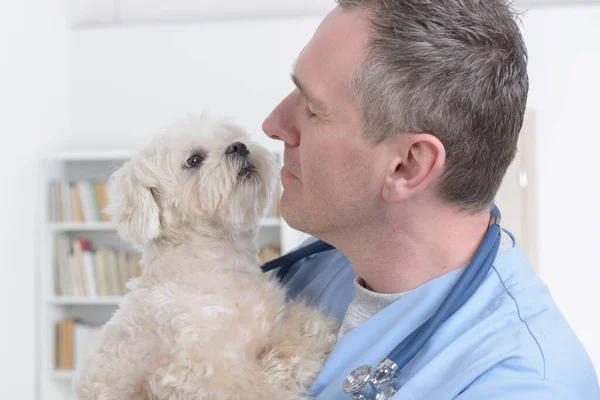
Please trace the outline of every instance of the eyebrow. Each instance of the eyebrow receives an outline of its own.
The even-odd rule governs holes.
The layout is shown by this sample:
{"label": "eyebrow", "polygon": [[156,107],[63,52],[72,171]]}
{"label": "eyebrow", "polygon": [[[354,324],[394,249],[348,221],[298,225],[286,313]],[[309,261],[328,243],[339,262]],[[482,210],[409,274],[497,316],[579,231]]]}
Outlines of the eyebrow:
{"label": "eyebrow", "polygon": [[323,111],[327,110],[326,109],[324,102],[318,99],[309,93],[307,91],[296,75],[293,73],[291,73],[291,77],[292,81],[305,98],[312,104],[319,109]]}

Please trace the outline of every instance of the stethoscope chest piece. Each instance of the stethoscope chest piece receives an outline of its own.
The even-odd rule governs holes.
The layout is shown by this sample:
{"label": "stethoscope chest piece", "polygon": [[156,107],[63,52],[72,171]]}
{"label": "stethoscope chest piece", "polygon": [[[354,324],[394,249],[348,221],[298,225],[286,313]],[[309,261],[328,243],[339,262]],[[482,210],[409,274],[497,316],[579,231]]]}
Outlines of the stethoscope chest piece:
{"label": "stethoscope chest piece", "polygon": [[395,382],[397,366],[393,361],[385,358],[379,364],[375,370],[369,365],[364,365],[355,369],[347,376],[342,385],[342,389],[345,394],[348,394],[357,400],[386,400],[391,399],[398,389]]}

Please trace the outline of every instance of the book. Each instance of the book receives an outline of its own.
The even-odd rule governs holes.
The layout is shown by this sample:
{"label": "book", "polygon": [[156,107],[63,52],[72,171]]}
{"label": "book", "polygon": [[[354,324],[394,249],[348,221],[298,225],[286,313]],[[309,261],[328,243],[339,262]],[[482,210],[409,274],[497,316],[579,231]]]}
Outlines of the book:
{"label": "book", "polygon": [[110,216],[104,212],[108,204],[108,200],[106,186],[106,182],[98,180],[61,180],[48,182],[48,219],[53,222],[76,222],[80,223],[85,222],[110,222]]}
{"label": "book", "polygon": [[92,325],[70,318],[59,320],[55,322],[55,341],[54,345],[55,351],[55,358],[54,366],[56,370],[79,371],[84,364],[87,357],[95,347],[102,331],[102,325]]}
{"label": "book", "polygon": [[66,234],[62,233],[55,236],[54,268],[55,294],[59,296],[124,296],[128,291],[126,287],[128,280],[140,276],[142,272],[141,257],[139,253],[104,246],[94,247],[91,241],[83,239],[70,237]]}

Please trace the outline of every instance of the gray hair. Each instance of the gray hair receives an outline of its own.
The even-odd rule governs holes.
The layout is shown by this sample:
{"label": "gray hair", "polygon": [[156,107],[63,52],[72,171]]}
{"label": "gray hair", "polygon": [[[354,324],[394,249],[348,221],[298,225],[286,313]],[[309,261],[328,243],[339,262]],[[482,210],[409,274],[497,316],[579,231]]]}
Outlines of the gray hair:
{"label": "gray hair", "polygon": [[465,210],[482,211],[492,204],[508,167],[516,155],[518,137],[523,121],[528,91],[527,50],[514,17],[515,13],[504,0],[337,0],[340,7],[347,10],[362,8],[368,12],[373,32],[366,62],[352,82],[351,88],[357,100],[363,119],[363,131],[367,139],[376,144],[399,132],[426,132],[435,135],[444,145],[446,152],[446,163],[439,189],[443,198]]}

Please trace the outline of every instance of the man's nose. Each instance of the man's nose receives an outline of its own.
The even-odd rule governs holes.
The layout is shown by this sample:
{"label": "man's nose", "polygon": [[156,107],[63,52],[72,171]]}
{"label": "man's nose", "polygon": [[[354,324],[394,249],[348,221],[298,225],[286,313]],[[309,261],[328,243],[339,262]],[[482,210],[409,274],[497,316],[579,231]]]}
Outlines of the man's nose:
{"label": "man's nose", "polygon": [[293,146],[297,146],[300,139],[295,120],[294,110],[290,101],[290,95],[283,100],[271,113],[263,122],[262,127],[265,134],[272,139],[283,141],[286,145]]}

